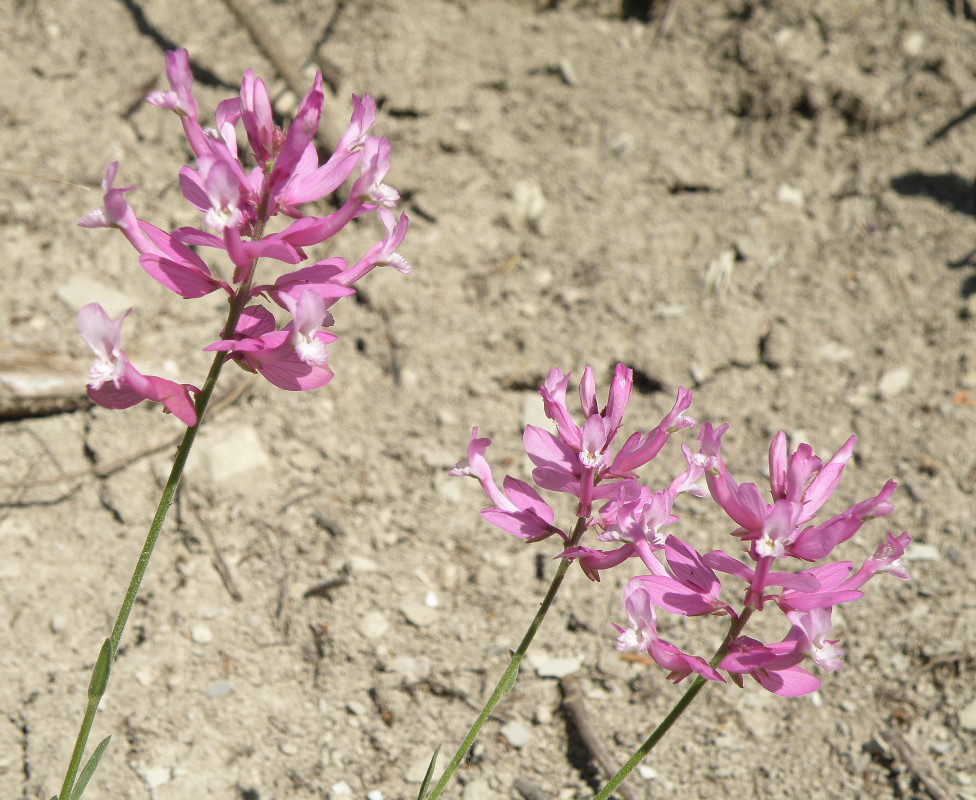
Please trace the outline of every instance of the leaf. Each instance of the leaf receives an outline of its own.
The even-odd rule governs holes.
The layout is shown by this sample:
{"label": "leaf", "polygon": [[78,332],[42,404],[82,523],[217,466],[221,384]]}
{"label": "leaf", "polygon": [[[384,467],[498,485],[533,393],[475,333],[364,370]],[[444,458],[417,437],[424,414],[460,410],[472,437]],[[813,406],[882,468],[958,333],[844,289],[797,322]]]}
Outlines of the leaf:
{"label": "leaf", "polygon": [[442,745],[438,745],[433,755],[421,785],[418,795],[418,800],[424,800],[430,783],[432,779],[435,767]]}
{"label": "leaf", "polygon": [[513,661],[506,670],[499,684],[503,694],[507,694],[516,684],[518,676],[521,657],[514,661],[515,655],[513,653]]}
{"label": "leaf", "polygon": [[110,639],[106,639],[101,648],[90,682],[88,692],[89,702],[93,704],[98,702],[104,694],[108,681],[114,656],[114,651]]}
{"label": "leaf", "polygon": [[85,765],[80,774],[77,781],[69,794],[68,800],[80,800],[81,797],[95,771],[106,748],[111,740],[110,734],[97,745],[88,761]]}

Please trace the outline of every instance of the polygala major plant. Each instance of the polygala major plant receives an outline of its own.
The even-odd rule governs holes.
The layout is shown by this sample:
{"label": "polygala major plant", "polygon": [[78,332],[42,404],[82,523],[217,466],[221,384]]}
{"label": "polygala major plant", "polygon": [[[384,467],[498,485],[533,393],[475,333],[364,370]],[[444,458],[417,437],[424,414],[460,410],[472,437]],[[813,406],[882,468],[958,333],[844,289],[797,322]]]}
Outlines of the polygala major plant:
{"label": "polygala major plant", "polygon": [[[851,561],[828,561],[835,548],[855,535],[867,520],[891,514],[895,482],[888,480],[878,493],[817,524],[813,520],[834,492],[854,449],[853,436],[825,463],[804,443],[789,453],[785,432],[776,433],[768,451],[770,494],[765,497],[754,483],[738,483],[730,474],[719,450],[728,425],[701,424],[697,452],[682,444],[686,468],[663,489],[653,490],[640,482],[637,471],[658,455],[672,434],[697,424],[684,413],[691,407],[691,393],[680,388],[673,408],[652,431],[634,431],[617,446],[633,384],[632,370],[618,364],[605,406],[599,408],[592,369],[587,368],[578,387],[583,423],[575,421],[565,401],[570,375],[552,369],[539,392],[554,431],[528,425],[523,438],[535,486],[507,475],[498,489],[485,456],[490,440],[473,431],[466,458],[451,473],[476,478],[492,505],[481,512],[487,522],[530,543],[557,536],[565,546],[556,557],[562,561],[538,612],[491,697],[441,777],[428,794],[426,781],[419,798],[432,800],[441,793],[499,699],[514,683],[520,662],[550,606],[570,562],[577,561],[588,578],[599,582],[603,570],[635,567],[642,572],[628,579],[622,598],[628,626],[616,625],[618,650],[640,650],[676,684],[695,674],[692,684],[664,720],[596,796],[606,799],[668,730],[706,683],[731,681],[741,687],[748,676],[773,694],[794,698],[817,690],[821,681],[800,664],[809,662],[825,670],[840,670],[844,653],[830,634],[832,608],[862,598],[862,586],[877,573],[909,579],[900,559],[910,541],[908,533],[886,535],[873,554],[856,569]],[[672,508],[682,494],[711,498],[733,522],[730,547],[703,553],[671,531],[679,520]],[[694,617],[718,617],[728,621],[720,645],[710,657],[686,652],[657,635],[658,612]],[[764,643],[743,633],[753,613],[777,610],[785,620],[782,639]],[[539,491],[569,494],[577,500],[573,528],[558,528],[553,509]],[[598,549],[580,543],[586,533],[613,549]],[[738,584],[739,591],[723,586],[719,574]]]}
{"label": "polygala major plant", "polygon": [[[499,488],[485,455],[491,442],[473,429],[466,458],[451,472],[476,478],[490,501],[481,513],[487,522],[529,543],[558,539],[556,574],[508,666],[443,773],[432,787],[434,760],[420,789],[420,800],[432,800],[442,793],[500,699],[515,683],[520,664],[574,561],[593,582],[610,568],[630,571],[622,599],[626,624],[615,624],[617,649],[641,651],[676,683],[695,676],[673,709],[594,798],[605,800],[671,727],[705,684],[731,682],[741,687],[749,677],[769,692],[790,698],[816,691],[821,682],[806,666],[838,670],[844,653],[831,635],[832,608],[860,599],[865,582],[881,572],[908,579],[900,560],[911,538],[889,532],[861,565],[831,559],[837,547],[853,537],[868,520],[890,514],[895,483],[888,480],[876,494],[818,523],[814,520],[832,496],[853,453],[854,436],[824,463],[805,443],[790,452],[785,433],[776,434],[768,450],[769,492],[733,479],[720,450],[728,425],[700,425],[697,450],[682,443],[685,468],[662,488],[647,487],[638,474],[678,433],[698,426],[689,415],[692,393],[679,388],[673,407],[652,430],[625,433],[623,420],[633,387],[633,371],[618,364],[604,406],[598,403],[594,371],[587,367],[579,385],[581,424],[566,403],[570,375],[552,369],[540,390],[550,429],[530,425],[524,431],[524,450],[534,466],[531,483],[507,475]],[[148,102],[177,113],[195,161],[178,171],[181,193],[201,216],[201,226],[165,231],[137,217],[125,198],[132,187],[117,187],[118,163],[109,164],[103,179],[103,205],[78,222],[84,227],[117,227],[136,250],[143,270],[185,300],[221,291],[228,299],[227,317],[202,348],[215,356],[201,387],[144,374],[131,363],[122,346],[121,330],[129,310],[113,320],[98,303],[83,307],[77,316],[80,332],[95,354],[86,389],[93,402],[118,410],[146,401],[158,403],[187,426],[112,631],[102,645],[89,685],[87,706],[57,800],[80,800],[110,740],[101,741],[82,768],[87,742],[126,623],[222,367],[228,360],[288,391],[320,388],[334,378],[327,359],[333,304],[355,292],[354,285],[378,265],[409,273],[409,265],[397,251],[407,231],[407,215],[393,213],[400,196],[383,182],[389,165],[390,143],[368,134],[377,110],[370,96],[353,97],[351,122],[327,159],[320,164],[314,140],[324,101],[321,76],[317,74],[287,130],[274,125],[267,86],[248,70],[237,95],[218,104],[213,128],[202,126],[193,94],[189,55],[180,49],[165,56],[170,89],[149,95]],[[686,497],[709,498],[732,520],[728,547],[703,553],[678,533],[676,508]],[[338,256],[310,263],[306,249],[331,240],[352,220],[375,213],[385,233],[354,263]],[[657,634],[660,613],[724,620],[713,654],[689,653]],[[744,634],[751,617],[764,611],[779,618],[779,633],[769,642]],[[547,495],[569,494],[576,502],[570,526],[560,526]],[[341,191],[344,201],[329,215],[312,214],[309,205]],[[224,278],[197,250],[228,260]],[[266,224],[276,215],[288,219],[270,234]]]}
{"label": "polygala major plant", "polygon": [[[407,232],[408,218],[394,213],[400,195],[383,182],[391,160],[388,140],[367,134],[377,115],[373,98],[353,96],[351,121],[330,156],[320,165],[314,139],[323,109],[324,95],[321,75],[317,73],[287,130],[274,125],[268,88],[248,69],[238,95],[218,103],[213,127],[202,126],[193,92],[188,51],[178,50],[165,55],[170,89],[149,94],[148,102],[177,113],[195,161],[179,170],[179,185],[185,199],[202,215],[201,226],[165,231],[137,217],[125,198],[132,186],[117,187],[118,163],[109,164],[102,183],[104,204],[78,221],[83,228],[118,228],[139,254],[139,264],[153,279],[186,300],[222,291],[228,298],[227,318],[202,349],[216,353],[202,388],[141,373],[122,349],[121,328],[130,310],[113,320],[98,303],[83,307],[78,314],[78,328],[96,356],[88,376],[87,394],[97,405],[123,410],[145,400],[160,403],[187,427],[112,632],[102,648],[89,685],[88,704],[57,800],[79,800],[108,744],[108,737],[97,746],[84,768],[79,769],[98,703],[106,688],[111,665],[154,546],[179,483],[186,460],[222,367],[229,359],[285,390],[302,391],[321,387],[333,379],[326,348],[338,338],[325,329],[334,323],[330,308],[340,299],[355,293],[354,284],[379,265],[407,273],[411,267],[397,251]],[[305,249],[328,242],[356,217],[376,214],[386,233],[354,263],[338,256],[310,263]],[[352,181],[340,207],[320,217],[309,207]],[[228,259],[229,279],[222,278],[194,248]],[[277,215],[290,220],[279,232],[267,233],[266,224]],[[279,328],[273,308],[290,320]]]}

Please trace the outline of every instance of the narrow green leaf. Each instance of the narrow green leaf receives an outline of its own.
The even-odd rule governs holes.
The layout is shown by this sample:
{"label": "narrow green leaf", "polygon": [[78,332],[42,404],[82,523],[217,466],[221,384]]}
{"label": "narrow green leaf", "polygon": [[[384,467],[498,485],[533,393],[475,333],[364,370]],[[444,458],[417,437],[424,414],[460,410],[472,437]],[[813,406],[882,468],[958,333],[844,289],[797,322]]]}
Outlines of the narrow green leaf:
{"label": "narrow green leaf", "polygon": [[88,761],[83,768],[75,785],[70,793],[69,800],[80,800],[106,749],[111,740],[110,734],[97,745]]}
{"label": "narrow green leaf", "polygon": [[441,749],[441,745],[438,745],[433,755],[421,785],[418,795],[418,800],[424,800],[433,776],[437,760]]}
{"label": "narrow green leaf", "polygon": [[519,662],[514,662],[509,667],[504,674],[500,682],[500,686],[503,693],[508,693],[514,686],[517,680],[519,669]]}
{"label": "narrow green leaf", "polygon": [[111,669],[114,653],[110,638],[106,639],[101,648],[90,682],[88,692],[89,702],[93,704],[98,702],[105,693]]}

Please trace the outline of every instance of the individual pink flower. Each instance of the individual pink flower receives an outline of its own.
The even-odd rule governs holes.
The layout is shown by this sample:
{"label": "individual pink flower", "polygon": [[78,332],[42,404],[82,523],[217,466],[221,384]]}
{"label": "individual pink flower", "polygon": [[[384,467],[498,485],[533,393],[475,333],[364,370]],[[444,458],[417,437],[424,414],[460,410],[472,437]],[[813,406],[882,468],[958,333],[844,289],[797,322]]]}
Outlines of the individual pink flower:
{"label": "individual pink flower", "polygon": [[143,375],[133,367],[121,347],[121,326],[131,308],[113,321],[98,303],[85,305],[78,313],[79,331],[94,353],[95,359],[89,371],[87,393],[92,401],[107,408],[124,409],[146,400],[162,403],[166,409],[188,426],[195,425],[197,420],[195,408],[190,396],[191,387],[161,378]]}
{"label": "individual pink flower", "polygon": [[804,654],[795,640],[785,641],[767,645],[749,637],[740,636],[731,645],[729,654],[724,657],[718,668],[727,672],[739,686],[743,686],[743,676],[749,675],[768,691],[781,696],[794,697],[805,695],[817,690],[821,683],[819,679],[798,665],[804,658]]}
{"label": "individual pink flower", "polygon": [[791,611],[786,614],[793,627],[785,639],[796,641],[801,652],[821,668],[830,671],[840,670],[843,665],[843,649],[837,646],[837,640],[830,640],[826,638],[831,629],[831,608],[815,608],[804,611]]}
{"label": "individual pink flower", "polygon": [[523,437],[526,453],[535,465],[532,478],[541,488],[572,494],[579,498],[578,517],[590,516],[593,500],[614,498],[619,488],[619,481],[633,477],[633,471],[656,456],[673,431],[694,423],[681,415],[690,405],[691,395],[681,388],[675,407],[662,424],[644,438],[637,432],[624,444],[627,455],[612,455],[611,445],[619,430],[633,384],[633,372],[621,364],[616,367],[606,406],[600,411],[596,400],[592,368],[585,369],[580,385],[580,400],[585,420],[582,426],[577,425],[567,407],[566,394],[569,376],[556,369],[552,370],[540,390],[547,415],[556,425],[556,434],[535,426],[527,426]]}
{"label": "individual pink flower", "polygon": [[721,584],[715,573],[704,561],[701,555],[691,546],[672,535],[667,537],[664,548],[668,566],[667,574],[656,574],[634,577],[633,581],[643,587],[651,601],[658,607],[676,614],[690,616],[727,614],[733,618],[737,616],[731,607],[720,599]]}
{"label": "individual pink flower", "polygon": [[602,542],[619,542],[623,545],[614,551],[602,551],[583,546],[568,548],[560,557],[577,559],[585,574],[592,580],[600,581],[599,572],[618,565],[629,558],[638,556],[653,574],[665,575],[667,571],[652,554],[663,549],[667,535],[663,528],[677,522],[679,518],[671,512],[677,494],[687,493],[702,497],[706,491],[696,483],[704,470],[686,445],[681,446],[688,465],[687,469],[672,480],[668,488],[654,492],[631,478],[621,481],[616,495],[603,506],[599,514],[599,525],[603,530],[595,537]]}
{"label": "individual pink flower", "polygon": [[715,501],[739,527],[733,534],[750,544],[749,555],[757,564],[746,603],[762,609],[767,576],[774,560],[791,557],[813,562],[826,557],[835,547],[855,534],[866,520],[891,513],[893,507],[889,499],[895,488],[894,481],[888,481],[878,494],[817,525],[803,527],[825,503],[838,484],[845,465],[851,457],[855,440],[852,436],[825,465],[815,457],[808,445],[801,445],[794,454],[787,454],[784,434],[776,434],[771,445],[769,459],[772,503],[767,504],[755,483],[738,484],[728,471],[720,453],[721,439],[728,425],[715,428],[706,422],[701,428],[699,459],[704,468],[710,493]]}
{"label": "individual pink flower", "polygon": [[670,643],[657,637],[656,618],[652,596],[645,585],[636,578],[627,583],[624,593],[624,610],[632,627],[626,629],[614,623],[614,628],[618,631],[617,650],[635,649],[645,652],[660,666],[670,671],[667,678],[676,684],[694,672],[708,680],[724,682],[724,678],[702,658],[685,653]]}
{"label": "individual pink flower", "polygon": [[386,237],[369,249],[362,259],[340,276],[340,282],[347,286],[359,280],[377,266],[388,266],[403,274],[409,274],[412,270],[410,264],[396,250],[405,238],[409,221],[405,212],[397,219],[392,212],[385,208],[378,208],[378,214],[386,230]]}
{"label": "individual pink flower", "polygon": [[233,336],[208,345],[203,350],[228,352],[245,367],[260,374],[275,386],[292,391],[304,391],[320,387],[328,383],[335,376],[327,364],[326,346],[339,338],[321,329],[327,313],[323,299],[314,292],[306,289],[296,301],[286,295],[294,319],[282,329],[276,331],[274,316],[262,306],[250,306],[243,312]]}
{"label": "individual pink flower", "polygon": [[484,455],[491,442],[489,438],[479,438],[477,426],[472,431],[466,459],[455,466],[449,473],[454,476],[474,476],[480,483],[484,492],[495,505],[481,510],[482,517],[491,524],[529,542],[539,541],[554,534],[568,541],[567,535],[553,524],[554,512],[535,490],[523,481],[508,477],[503,480],[504,491],[500,490],[495,483]]}

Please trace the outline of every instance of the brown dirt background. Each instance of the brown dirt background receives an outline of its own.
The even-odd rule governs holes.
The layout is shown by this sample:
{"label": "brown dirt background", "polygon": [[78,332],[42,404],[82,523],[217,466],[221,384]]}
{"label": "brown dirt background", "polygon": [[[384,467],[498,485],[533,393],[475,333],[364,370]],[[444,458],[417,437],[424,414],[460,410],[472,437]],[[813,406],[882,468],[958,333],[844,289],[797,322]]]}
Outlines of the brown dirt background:
{"label": "brown dirt background", "polygon": [[[391,176],[413,221],[403,250],[416,274],[375,273],[364,285],[364,301],[338,304],[333,384],[296,396],[249,379],[240,398],[214,414],[155,556],[92,738],[115,737],[86,797],[262,800],[349,797],[413,798],[417,769],[440,741],[451,752],[516,644],[546,585],[556,542],[526,546],[483,523],[478,485],[446,477],[475,424],[492,437],[495,469],[526,475],[519,429],[540,414],[534,390],[550,368],[594,367],[603,388],[618,360],[639,371],[628,423],[646,430],[669,408],[677,385],[695,389],[694,416],[732,424],[725,455],[736,475],[760,479],[768,438],[781,427],[829,454],[853,431],[860,444],[831,509],[873,494],[890,475],[900,481],[895,515],[869,526],[841,554],[861,560],[889,527],[915,536],[911,584],[878,579],[864,600],[841,611],[848,665],[811,697],[785,701],[759,689],[710,686],[632,784],[637,796],[679,798],[936,798],[918,777],[930,774],[951,798],[976,798],[976,598],[973,520],[976,304],[973,120],[962,116],[976,98],[976,7],[971,2],[682,0],[661,37],[662,2],[628,18],[618,2],[565,0],[548,9],[502,0],[363,0],[262,2],[256,9],[298,66],[317,61],[341,67],[344,98],[326,112],[347,119],[349,92],[372,92],[382,107],[374,131],[393,143]],[[174,180],[187,151],[176,119],[138,101],[163,82],[163,43],[183,45],[216,82],[196,87],[205,120],[251,66],[278,90],[283,84],[236,18],[218,0],[6,1],[0,3],[0,212],[4,374],[21,369],[83,384],[88,357],[74,327],[77,307],[102,297],[114,313],[134,304],[125,332],[128,352],[143,369],[201,383],[221,315],[219,299],[184,302],[146,278],[122,236],[73,226],[100,198],[97,186],[107,162],[118,159],[137,215],[165,227],[194,222]],[[117,413],[82,405],[61,413],[3,421],[0,433],[0,798],[48,798],[58,790],[99,643],[108,632],[166,472],[177,423],[148,406]],[[520,776],[548,797],[589,798],[591,780],[554,680],[537,675],[539,659],[577,656],[590,719],[616,760],[627,755],[680,694],[658,671],[619,660],[608,620],[619,620],[620,574],[593,585],[574,569],[513,694],[501,705],[449,795],[472,800],[513,797]],[[729,530],[718,514],[683,504],[684,535],[703,548]],[[377,226],[361,224],[343,235],[340,252],[355,258],[376,236]],[[500,729],[515,720],[529,727],[529,741],[516,750]],[[681,469],[676,444],[651,472],[658,480]],[[429,658],[430,677],[410,684],[402,665]],[[242,598],[234,600],[213,564],[220,553]],[[678,641],[698,628],[669,621],[664,630]],[[342,575],[349,579],[323,596],[307,592]],[[906,741],[911,760],[892,745],[892,728]],[[247,377],[231,369],[225,389]]]}

